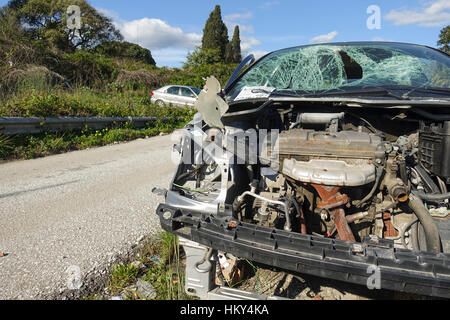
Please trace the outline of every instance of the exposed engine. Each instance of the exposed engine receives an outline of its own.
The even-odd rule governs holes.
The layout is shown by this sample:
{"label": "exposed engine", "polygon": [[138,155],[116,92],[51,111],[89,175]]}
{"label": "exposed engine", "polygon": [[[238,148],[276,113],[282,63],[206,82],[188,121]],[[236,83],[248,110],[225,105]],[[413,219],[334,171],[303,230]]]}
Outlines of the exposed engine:
{"label": "exposed engine", "polygon": [[[447,131],[448,121],[434,126],[417,119],[403,122],[386,120],[399,115],[371,113],[365,118],[350,111],[340,113],[310,112],[307,108],[269,110],[249,119],[245,122],[228,120],[223,130],[213,129],[191,134],[201,138],[203,144],[200,153],[188,146],[189,142],[179,148],[193,152],[194,163],[180,166],[173,186],[184,196],[176,201],[180,207],[193,208],[206,212],[228,212],[241,221],[293,232],[360,243],[367,236],[394,240],[395,246],[415,250],[438,252],[450,252],[450,242],[438,234],[450,236],[450,228],[447,217],[449,213],[447,188],[449,183],[447,146],[448,136],[440,134]],[[244,164],[233,164],[228,167],[218,162],[214,153],[208,150],[212,145],[224,147],[223,138],[249,128],[257,131],[279,129],[279,134],[274,140],[269,134],[258,149],[258,162],[249,163],[250,154],[247,148],[231,150],[230,146],[225,147],[244,160]],[[203,157],[204,162],[196,160]],[[435,152],[439,149],[445,152]]]}
{"label": "exposed engine", "polygon": [[[252,190],[237,198],[234,207],[241,219],[250,219],[264,226],[282,228],[286,230],[325,237],[330,237],[353,242],[360,241],[366,236],[375,235],[381,238],[393,239],[398,246],[410,249],[440,251],[440,239],[432,217],[445,217],[448,213],[448,205],[442,201],[430,203],[426,209],[418,197],[411,193],[412,188],[419,190],[430,187],[446,193],[446,185],[442,179],[436,176],[432,178],[418,160],[419,134],[415,133],[405,136],[400,136],[394,141],[387,141],[384,133],[370,133],[360,126],[353,131],[343,129],[345,113],[298,113],[289,125],[289,129],[281,132],[275,147],[269,145],[267,153],[271,159],[279,158],[279,170],[273,170],[274,165],[260,167],[260,179],[252,182]],[[243,209],[243,204],[249,196],[255,201],[250,201],[251,210]],[[424,231],[418,227],[419,221],[431,230]],[[428,242],[419,239],[432,232],[434,236],[428,235]],[[279,202],[285,204],[284,212],[280,212]]]}

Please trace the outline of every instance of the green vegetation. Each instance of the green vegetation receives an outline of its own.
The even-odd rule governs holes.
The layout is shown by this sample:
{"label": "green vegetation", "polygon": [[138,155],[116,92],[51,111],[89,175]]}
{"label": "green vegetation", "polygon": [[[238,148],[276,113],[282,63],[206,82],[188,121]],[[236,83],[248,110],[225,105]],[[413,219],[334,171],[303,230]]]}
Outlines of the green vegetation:
{"label": "green vegetation", "polygon": [[89,129],[58,133],[45,133],[30,135],[0,136],[0,158],[9,160],[14,159],[31,159],[74,150],[78,150],[111,144],[118,142],[127,141],[155,136],[164,133],[168,134],[177,128],[184,126],[187,122],[182,118],[184,114],[180,114],[180,120],[175,120],[163,121],[159,120],[149,124],[146,128],[138,129],[127,126],[112,128],[106,128],[102,130],[91,130]]}
{"label": "green vegetation", "polygon": [[[68,53],[73,52],[77,49],[83,49],[90,48],[99,43],[110,41],[118,41],[122,40],[122,36],[110,19],[102,15],[85,0],[30,0],[20,1],[14,0],[9,3],[8,8],[14,10],[22,28],[25,32],[25,37],[34,44],[48,47],[54,50],[60,51]],[[69,7],[75,5],[79,7],[82,21],[80,30],[67,28],[67,22],[73,23],[71,16],[67,14]]]}
{"label": "green vegetation", "polygon": [[219,5],[216,5],[214,10],[210,14],[209,18],[207,20],[205,26],[203,30],[202,45],[202,49],[217,49],[220,57],[220,61],[225,61],[225,54],[228,43],[228,30],[225,24],[222,19],[221,14],[221,9]]}
{"label": "green vegetation", "polygon": [[[236,67],[237,63],[225,63],[224,55],[228,41],[228,34],[221,49],[199,50],[197,58],[189,60],[183,68],[157,68],[150,50],[135,44],[122,41],[122,37],[110,19],[98,12],[85,0],[12,0],[0,10],[0,117],[124,117],[133,116],[156,117],[168,117],[171,121],[150,123],[148,127],[141,130],[125,127],[121,128],[113,127],[101,132],[79,131],[0,137],[0,159],[27,159],[62,152],[152,136],[168,132],[183,125],[192,119],[195,110],[185,108],[157,107],[150,103],[152,90],[171,84],[204,87],[204,78],[213,75],[224,85]],[[78,5],[81,10],[82,29],[76,32],[67,28],[67,23],[72,18],[68,9],[72,5]],[[232,43],[237,43],[234,36]],[[219,6],[218,15],[221,22]]]}
{"label": "green vegetation", "polygon": [[[189,69],[200,66],[212,65],[215,66],[223,64],[226,65],[231,65],[235,67],[242,61],[241,50],[241,46],[239,26],[235,27],[233,36],[231,42],[229,41],[228,30],[221,16],[221,9],[219,5],[216,5],[214,10],[211,12],[203,30],[202,45],[201,47],[197,47],[194,51],[189,53],[184,68]],[[225,84],[225,82],[220,83]]]}
{"label": "green vegetation", "polygon": [[120,295],[125,299],[144,299],[139,292],[139,287],[135,284],[138,280],[146,282],[155,290],[155,300],[182,300],[191,299],[186,294],[184,290],[184,276],[183,255],[179,245],[177,237],[164,231],[158,238],[159,240],[148,244],[140,252],[140,260],[129,264],[121,264],[117,265],[112,268],[108,288],[111,296]]}
{"label": "green vegetation", "polygon": [[228,43],[226,50],[225,59],[226,63],[240,63],[242,60],[241,52],[241,48],[240,33],[239,26],[235,26],[235,28],[232,40]]}
{"label": "green vegetation", "polygon": [[131,264],[126,265],[124,264],[120,264],[113,267],[111,274],[110,281],[110,290],[113,294],[117,294],[127,286],[135,282],[137,278],[139,272],[139,268]]}
{"label": "green vegetation", "polygon": [[439,40],[438,43],[439,49],[450,54],[450,25],[448,25],[442,29],[439,36]]}

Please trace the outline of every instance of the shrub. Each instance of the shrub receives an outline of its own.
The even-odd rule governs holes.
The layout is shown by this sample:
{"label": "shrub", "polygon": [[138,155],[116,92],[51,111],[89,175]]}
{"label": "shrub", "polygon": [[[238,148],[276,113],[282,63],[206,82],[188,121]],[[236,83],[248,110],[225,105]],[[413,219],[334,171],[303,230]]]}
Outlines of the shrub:
{"label": "shrub", "polygon": [[117,64],[110,58],[98,54],[94,54],[84,50],[79,50],[74,53],[65,55],[59,66],[57,66],[58,72],[66,77],[71,83],[83,86],[95,87],[99,88],[103,87],[106,83],[113,81],[117,77],[119,70]]}
{"label": "shrub", "polygon": [[127,42],[111,41],[113,42],[105,42],[95,47],[92,52],[104,55],[110,57],[125,58],[155,66],[156,64],[151,54],[150,50],[144,48],[136,44]]}

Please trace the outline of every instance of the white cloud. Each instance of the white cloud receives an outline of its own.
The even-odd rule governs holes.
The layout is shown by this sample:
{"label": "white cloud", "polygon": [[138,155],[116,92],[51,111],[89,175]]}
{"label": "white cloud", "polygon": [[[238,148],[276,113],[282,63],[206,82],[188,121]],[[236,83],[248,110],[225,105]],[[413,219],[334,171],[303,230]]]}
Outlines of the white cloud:
{"label": "white cloud", "polygon": [[245,37],[241,38],[241,48],[242,56],[246,56],[251,51],[253,47],[262,45],[260,44],[262,43],[258,40],[252,37],[246,38],[248,37]]}
{"label": "white cloud", "polygon": [[167,22],[157,19],[143,18],[143,19],[120,23],[119,28],[126,41],[132,42],[136,43],[153,51],[154,50],[169,48],[176,48],[193,49],[201,43],[202,36],[200,34],[192,33],[184,33],[181,28],[170,26]]}
{"label": "white cloud", "polygon": [[241,33],[253,34],[254,32],[254,27],[251,25],[246,23],[246,21],[253,18],[253,13],[251,12],[247,12],[245,13],[236,13],[224,16],[223,20],[227,27],[229,32],[230,37],[232,37],[234,30],[235,26],[238,25]]}
{"label": "white cloud", "polygon": [[338,34],[338,32],[337,31],[333,31],[329,33],[324,35],[320,35],[315,37],[310,40],[310,43],[324,43],[332,41]]}
{"label": "white cloud", "polygon": [[118,13],[112,10],[98,7],[95,7],[96,10],[103,15],[113,20],[113,22],[117,24],[118,23],[124,22],[125,21],[120,18]]}
{"label": "white cloud", "polygon": [[430,27],[442,26],[449,23],[450,19],[450,0],[439,0],[432,2],[428,2],[427,6],[423,6],[422,8],[413,10],[405,8],[395,10],[391,10],[388,14],[384,15],[386,20],[393,21],[395,25],[400,25],[417,24],[421,26]]}
{"label": "white cloud", "polygon": [[236,13],[224,16],[224,20],[231,21],[247,20],[253,18],[253,13],[251,12],[247,12],[245,13]]}
{"label": "white cloud", "polygon": [[279,5],[281,3],[278,1],[268,1],[264,3],[260,6],[260,8],[265,9],[271,8],[271,7]]}
{"label": "white cloud", "polygon": [[241,40],[241,48],[242,56],[244,57],[250,53],[253,47],[261,45],[261,42],[253,37],[247,36],[254,33],[254,29],[252,25],[248,24],[247,21],[253,18],[253,13],[249,11],[250,12],[239,13],[235,13],[228,15],[224,16],[224,21],[229,31],[230,39],[233,35],[234,29],[237,24],[240,30]]}
{"label": "white cloud", "polygon": [[[154,18],[146,18],[130,21],[126,21],[120,18],[117,13],[105,9],[97,8],[103,14],[113,19],[115,25],[121,31],[125,41],[136,43],[151,50],[153,57],[159,66],[169,65],[171,66],[183,64],[189,51],[194,50],[196,46],[201,45],[202,34],[193,33],[185,33],[181,28],[173,26],[162,20]],[[245,37],[254,32],[253,26],[246,24],[239,24],[241,35],[241,49],[243,57],[250,52],[260,53],[262,51],[252,51],[253,47],[261,45],[260,41],[252,37]],[[253,17],[253,12],[247,12],[243,13],[236,13],[225,16],[224,20],[232,36],[234,26],[241,22],[245,22]]]}

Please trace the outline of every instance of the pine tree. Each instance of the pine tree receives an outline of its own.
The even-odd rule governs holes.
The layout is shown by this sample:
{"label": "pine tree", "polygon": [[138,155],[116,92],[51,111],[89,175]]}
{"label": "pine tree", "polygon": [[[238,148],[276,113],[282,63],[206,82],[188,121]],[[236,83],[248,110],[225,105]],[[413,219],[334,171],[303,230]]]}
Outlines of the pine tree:
{"label": "pine tree", "polygon": [[233,38],[227,47],[225,59],[226,63],[240,63],[242,60],[241,52],[241,48],[240,33],[239,26],[236,26],[234,30]]}
{"label": "pine tree", "polygon": [[450,25],[447,25],[446,27],[441,30],[439,37],[438,45],[440,50],[444,51],[450,54]]}
{"label": "pine tree", "polygon": [[222,19],[220,6],[216,4],[214,11],[212,11],[209,17],[203,30],[202,49],[218,49],[220,53],[220,57],[222,61],[225,61],[225,54],[228,43],[228,31],[226,26]]}

